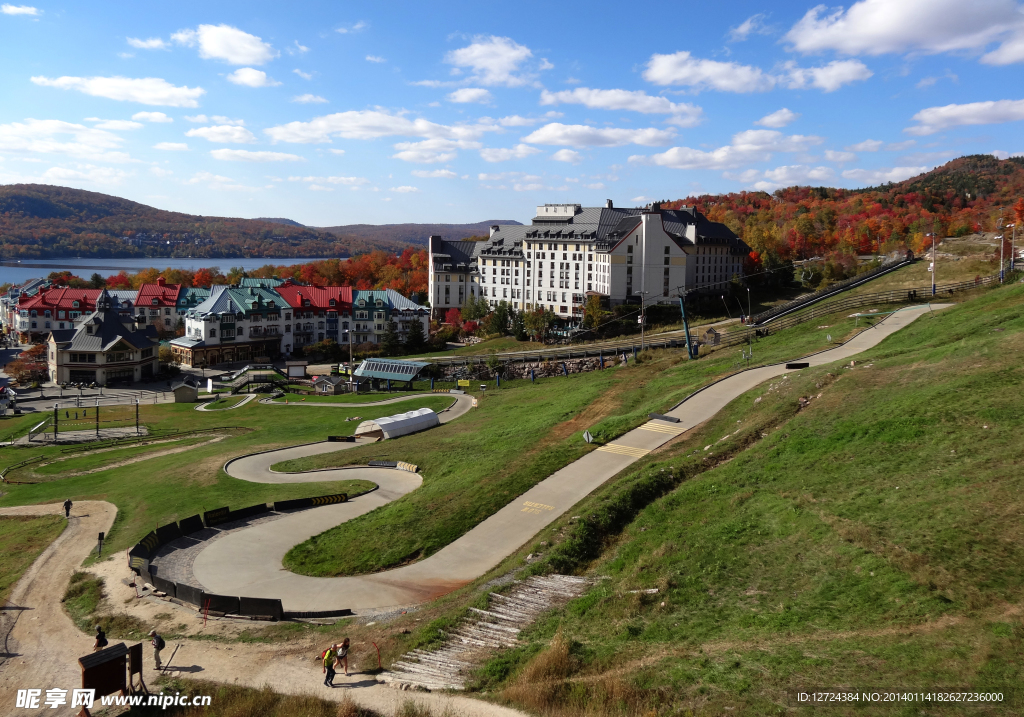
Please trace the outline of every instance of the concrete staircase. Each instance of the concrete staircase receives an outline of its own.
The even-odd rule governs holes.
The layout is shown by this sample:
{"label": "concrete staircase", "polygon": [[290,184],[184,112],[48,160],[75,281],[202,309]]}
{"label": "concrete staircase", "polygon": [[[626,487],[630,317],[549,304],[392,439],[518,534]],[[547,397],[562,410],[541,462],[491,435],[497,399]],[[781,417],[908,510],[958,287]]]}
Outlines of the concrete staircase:
{"label": "concrete staircase", "polygon": [[517,583],[508,595],[490,592],[488,609],[469,608],[475,615],[464,620],[448,635],[442,647],[432,650],[414,650],[403,655],[392,664],[392,669],[377,676],[379,681],[401,689],[450,690],[464,690],[473,669],[487,659],[492,650],[516,646],[520,630],[533,622],[544,612],[563,605],[582,594],[594,581],[582,577],[559,575],[533,576]]}

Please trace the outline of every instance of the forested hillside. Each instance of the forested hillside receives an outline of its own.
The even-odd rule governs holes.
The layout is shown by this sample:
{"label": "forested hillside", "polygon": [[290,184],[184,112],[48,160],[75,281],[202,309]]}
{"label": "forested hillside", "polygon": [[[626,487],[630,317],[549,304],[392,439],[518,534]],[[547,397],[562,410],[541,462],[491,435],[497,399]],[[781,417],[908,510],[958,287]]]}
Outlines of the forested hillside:
{"label": "forested hillside", "polygon": [[300,257],[347,257],[378,250],[399,254],[408,245],[425,246],[429,234],[440,234],[453,240],[486,233],[493,220],[462,225],[440,224],[351,225],[328,228],[308,227],[289,219],[275,218],[247,219],[201,216],[166,211],[105,194],[48,185],[0,185],[0,258],[11,259],[72,257],[258,257],[277,258]]}
{"label": "forested hillside", "polygon": [[691,204],[713,220],[725,223],[754,248],[753,263],[770,265],[786,259],[803,259],[817,256],[866,254],[904,247],[920,251],[931,245],[928,235],[959,236],[982,231],[997,231],[1000,215],[1006,224],[1014,221],[1015,214],[1024,214],[1024,156],[1001,160],[989,155],[974,155],[956,159],[925,174],[898,183],[857,190],[816,187],[790,187],[773,193],[751,192],[698,196],[661,204],[668,209]]}

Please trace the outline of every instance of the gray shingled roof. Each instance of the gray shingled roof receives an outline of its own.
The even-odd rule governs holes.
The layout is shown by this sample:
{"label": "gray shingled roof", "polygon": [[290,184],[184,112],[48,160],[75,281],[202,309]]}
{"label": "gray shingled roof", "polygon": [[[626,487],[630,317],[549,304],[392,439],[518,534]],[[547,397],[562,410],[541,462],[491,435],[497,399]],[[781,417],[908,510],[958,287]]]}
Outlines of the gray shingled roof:
{"label": "gray shingled roof", "polygon": [[104,290],[97,299],[97,309],[84,320],[77,329],[51,332],[56,342],[62,344],[61,349],[71,351],[98,352],[110,350],[122,340],[137,349],[152,348],[159,344],[156,328],[150,325],[143,330],[136,330],[123,323],[109,294]]}

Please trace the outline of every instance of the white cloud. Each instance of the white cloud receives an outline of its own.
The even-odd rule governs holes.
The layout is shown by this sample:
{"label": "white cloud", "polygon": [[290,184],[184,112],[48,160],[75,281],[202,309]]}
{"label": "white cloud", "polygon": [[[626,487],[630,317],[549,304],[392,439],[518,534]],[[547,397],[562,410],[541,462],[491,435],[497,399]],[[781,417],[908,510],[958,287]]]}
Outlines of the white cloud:
{"label": "white cloud", "polygon": [[492,99],[492,95],[488,90],[481,88],[462,88],[450,93],[447,97],[448,101],[455,103],[487,103]]}
{"label": "white cloud", "polygon": [[304,177],[294,176],[289,176],[288,181],[296,182],[296,181],[349,186],[361,186],[371,183],[368,179],[360,177],[332,176],[308,176]]}
{"label": "white cloud", "polygon": [[822,166],[816,167],[811,167],[804,165],[790,165],[764,171],[762,180],[756,182],[751,186],[757,191],[771,191],[779,187],[794,186],[819,185],[830,180],[834,177],[834,172],[831,168]]}
{"label": "white cloud", "polygon": [[240,184],[231,178],[220,175],[216,175],[210,172],[202,171],[194,174],[190,179],[185,182],[188,184],[196,184],[205,183],[210,189],[219,190],[228,190],[253,192],[261,190],[260,188]]}
{"label": "white cloud", "polygon": [[187,143],[161,142],[153,146],[154,149],[168,151],[186,151],[189,149]]}
{"label": "white cloud", "polygon": [[783,108],[779,110],[763,117],[755,122],[755,124],[771,128],[782,128],[794,121],[802,115],[798,113],[793,112],[786,108]]}
{"label": "white cloud", "polygon": [[95,128],[103,130],[121,131],[126,130],[139,129],[144,126],[142,123],[128,120],[103,120],[94,125]]}
{"label": "white cloud", "polygon": [[940,107],[933,107],[924,109],[915,114],[912,119],[919,124],[905,129],[907,133],[919,136],[929,135],[950,128],[971,125],[996,124],[1024,120],[1024,100],[1000,100],[959,104],[952,104]]}
{"label": "white cloud", "polygon": [[169,176],[173,174],[172,170],[167,169],[157,166],[150,166],[150,173],[158,177],[164,177]]}
{"label": "white cloud", "polygon": [[601,182],[584,185],[588,189],[597,190],[604,189],[605,185]]}
{"label": "white cloud", "polygon": [[499,119],[498,122],[502,127],[531,126],[542,120],[534,118],[527,118],[515,115],[504,117]]}
{"label": "white cloud", "polygon": [[635,144],[649,146],[658,146],[670,143],[675,133],[671,131],[652,128],[636,129],[612,128],[597,128],[584,125],[567,125],[560,123],[549,123],[523,138],[523,142],[550,145],[566,145],[575,147],[598,146],[608,147]]}
{"label": "white cloud", "polygon": [[899,182],[928,171],[929,167],[925,166],[918,167],[897,167],[874,170],[858,169],[853,169],[842,172],[844,178],[851,179],[868,186],[872,186],[892,182]]}
{"label": "white cloud", "polygon": [[479,142],[438,138],[414,142],[395,143],[394,148],[398,151],[391,157],[405,161],[416,163],[440,163],[452,161],[456,158],[458,149],[476,149],[480,148]]}
{"label": "white cloud", "polygon": [[306,80],[311,80],[313,76],[311,73],[308,73],[298,69],[293,69],[292,72],[302,78]]}
{"label": "white cloud", "polygon": [[19,15],[36,16],[40,15],[42,11],[32,6],[18,6],[10,4],[0,5],[0,12],[7,15]]}
{"label": "white cloud", "polygon": [[309,51],[309,47],[300,44],[297,40],[293,40],[293,45],[286,48],[288,53],[291,55],[300,55],[305,53]]}
{"label": "white cloud", "polygon": [[730,144],[711,151],[706,151],[685,147],[674,147],[662,153],[649,156],[635,155],[630,157],[629,162],[655,165],[679,169],[727,169],[758,161],[768,161],[775,152],[803,152],[823,141],[822,137],[797,135],[786,136],[775,130],[747,130],[734,135]]}
{"label": "white cloud", "polygon": [[771,90],[777,82],[775,78],[756,67],[734,63],[693,58],[688,51],[681,51],[671,54],[656,54],[652,55],[643,74],[644,79],[658,85],[679,85],[702,89],[713,89],[723,91],[745,93]]}
{"label": "white cloud", "polygon": [[369,62],[376,63],[385,63],[386,59],[380,56],[368,55],[364,58]]}
{"label": "white cloud", "polygon": [[293,154],[268,151],[252,151],[236,149],[217,149],[210,152],[211,156],[217,160],[232,161],[267,162],[290,161],[304,161],[303,157]]}
{"label": "white cloud", "polygon": [[472,78],[475,82],[488,86],[501,85],[513,87],[524,84],[529,80],[517,74],[522,63],[533,55],[530,49],[513,41],[509,38],[493,36],[481,37],[474,38],[474,43],[466,47],[447,53],[444,61],[458,68],[468,68],[472,70]]}
{"label": "white cloud", "polygon": [[550,158],[556,161],[567,162],[573,164],[577,164],[582,161],[582,157],[580,153],[576,151],[568,149],[561,149],[554,153]]}
{"label": "white cloud", "polygon": [[367,23],[363,21],[358,21],[353,25],[345,27],[345,26],[337,28],[336,31],[341,34],[346,34],[357,33],[361,31],[367,27]]}
{"label": "white cloud", "polygon": [[162,112],[156,111],[142,111],[132,115],[132,119],[138,121],[144,121],[154,123],[169,123],[173,122],[173,119]]}
{"label": "white cloud", "polygon": [[185,136],[192,137],[201,137],[211,142],[226,143],[250,143],[255,141],[255,136],[247,129],[234,125],[212,125],[212,126],[196,128],[187,131]]}
{"label": "white cloud", "polygon": [[191,116],[187,115],[183,117],[188,122],[204,124],[209,122],[209,118],[204,114],[199,114]]}
{"label": "white cloud", "polygon": [[433,139],[474,139],[486,132],[497,128],[492,124],[460,125],[449,126],[437,124],[421,118],[409,119],[400,114],[393,114],[378,110],[364,110],[342,112],[315,118],[307,122],[296,121],[270,128],[264,131],[275,141],[298,143],[320,143],[329,142],[333,136],[351,139],[372,139],[388,136],[409,136]]}
{"label": "white cloud", "polygon": [[788,74],[785,80],[786,86],[791,89],[801,89],[805,87],[814,87],[829,92],[835,91],[844,85],[870,78],[874,74],[859,60],[832,61],[823,67],[801,68],[790,62],[785,63],[783,67]]}
{"label": "white cloud", "polygon": [[827,160],[837,162],[851,162],[857,160],[857,154],[850,152],[831,150],[826,150],[824,154]]}
{"label": "white cloud", "polygon": [[53,79],[42,76],[34,76],[30,78],[34,84],[68,90],[76,90],[88,95],[123,101],[131,101],[143,104],[182,107],[198,107],[197,99],[207,91],[200,87],[190,88],[186,86],[177,87],[160,78],[92,77],[82,77],[64,76]]}
{"label": "white cloud", "polygon": [[306,104],[313,103],[327,103],[329,100],[317,95],[309,93],[293,97],[291,101],[293,102]]}
{"label": "white cloud", "polygon": [[521,143],[512,148],[485,148],[480,151],[480,155],[485,161],[494,162],[507,161],[513,159],[521,159],[540,152],[537,148]]}
{"label": "white cloud", "polygon": [[766,35],[771,34],[771,30],[765,25],[766,16],[762,13],[758,13],[748,18],[738,26],[730,29],[728,35],[730,40],[734,42],[745,41],[751,34]]}
{"label": "white cloud", "polygon": [[328,150],[328,151],[333,154],[337,155],[341,155],[345,154],[345,150],[341,149],[336,149],[332,148]]}
{"label": "white cloud", "polygon": [[633,91],[618,89],[605,90],[586,88],[577,88],[558,92],[542,91],[540,105],[573,104],[580,104],[590,108],[597,109],[633,111],[648,114],[664,114],[673,115],[671,123],[687,127],[696,125],[701,121],[703,112],[701,108],[689,103],[676,104],[666,98],[647,95],[643,90]]}
{"label": "white cloud", "polygon": [[437,170],[413,170],[411,175],[422,178],[454,178],[458,176],[456,173],[450,170],[439,169]]}
{"label": "white cloud", "polygon": [[1007,64],[1024,60],[1024,20],[1014,0],[974,0],[968,12],[959,0],[862,0],[845,9],[819,5],[811,9],[792,28],[784,38],[797,51],[808,53],[830,50],[849,55],[868,55],[916,53],[930,54],[963,51],[980,51],[993,42],[1002,42],[1002,46],[982,57],[982,61],[991,64]]}
{"label": "white cloud", "polygon": [[120,136],[105,130],[57,120],[45,120],[27,119],[23,122],[0,124],[0,151],[15,153],[50,153],[85,159],[123,162],[131,159],[129,155],[119,150],[123,140]]}
{"label": "white cloud", "polygon": [[421,191],[418,188],[413,186],[406,186],[391,187],[389,191],[400,193],[417,193]]}
{"label": "white cloud", "polygon": [[245,122],[241,119],[232,119],[225,116],[215,115],[209,118],[213,123],[224,125],[244,126]]}
{"label": "white cloud", "polygon": [[156,49],[163,50],[169,49],[169,43],[159,37],[144,39],[129,37],[125,39],[132,48],[152,50]]}
{"label": "white cloud", "polygon": [[856,144],[848,146],[845,149],[856,152],[875,152],[882,148],[884,144],[882,141],[868,139]]}
{"label": "white cloud", "polygon": [[125,179],[131,177],[133,173],[109,167],[99,167],[92,165],[77,165],[76,169],[61,167],[53,167],[42,174],[43,183],[65,184],[72,183],[81,183],[107,185],[121,185]]}
{"label": "white cloud", "polygon": [[272,79],[263,71],[247,67],[238,69],[227,75],[226,79],[235,84],[256,88],[262,87],[279,86],[281,83]]}
{"label": "white cloud", "polygon": [[280,55],[273,47],[258,37],[226,24],[216,25],[202,25],[194,30],[188,29],[172,34],[172,40],[180,44],[199,47],[199,56],[204,59],[218,59],[234,65],[262,65]]}
{"label": "white cloud", "polygon": [[903,151],[915,145],[916,145],[916,140],[907,140],[902,142],[894,143],[890,143],[886,145],[885,149],[889,151]]}

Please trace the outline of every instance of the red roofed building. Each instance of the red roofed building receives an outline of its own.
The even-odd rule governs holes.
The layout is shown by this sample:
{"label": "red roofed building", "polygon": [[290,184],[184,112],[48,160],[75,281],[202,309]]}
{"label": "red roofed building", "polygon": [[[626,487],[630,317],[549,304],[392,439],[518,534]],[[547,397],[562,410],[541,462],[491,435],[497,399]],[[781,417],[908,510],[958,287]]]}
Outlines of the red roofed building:
{"label": "red roofed building", "polygon": [[177,307],[179,296],[183,285],[166,283],[165,279],[161,275],[154,284],[143,284],[139,289],[135,304],[140,326],[152,325],[161,333],[173,333],[176,329],[179,318]]}
{"label": "red roofed building", "polygon": [[352,289],[348,287],[324,287],[296,285],[289,280],[274,289],[284,299],[292,312],[285,311],[285,336],[283,350],[286,354],[294,352],[303,346],[331,339],[338,343],[347,343],[352,307]]}
{"label": "red roofed building", "polygon": [[22,340],[27,343],[36,343],[45,338],[52,330],[68,329],[73,328],[74,320],[91,313],[95,310],[95,303],[102,289],[76,289],[65,287],[58,288],[43,288],[33,296],[22,296],[19,302],[17,330]]}

